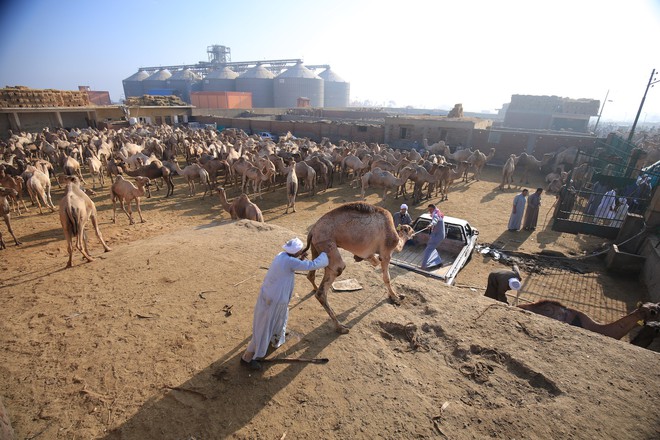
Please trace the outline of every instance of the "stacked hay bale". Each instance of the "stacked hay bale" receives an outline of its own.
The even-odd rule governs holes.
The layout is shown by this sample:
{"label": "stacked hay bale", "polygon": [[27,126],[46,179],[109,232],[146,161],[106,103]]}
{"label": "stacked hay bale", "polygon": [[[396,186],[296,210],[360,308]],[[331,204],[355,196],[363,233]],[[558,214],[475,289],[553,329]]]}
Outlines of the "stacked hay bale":
{"label": "stacked hay bale", "polygon": [[33,89],[23,86],[6,87],[0,90],[0,107],[19,107],[23,108],[46,107],[80,107],[90,105],[89,98],[86,92],[82,91],[65,91],[50,89]]}
{"label": "stacked hay bale", "polygon": [[460,104],[455,104],[454,108],[448,113],[447,118],[462,118],[464,114],[463,113],[463,109],[462,104],[458,103]]}
{"label": "stacked hay bale", "polygon": [[172,95],[161,96],[159,95],[144,95],[140,97],[130,97],[125,100],[125,104],[131,106],[185,106],[190,105],[182,101],[178,96]]}

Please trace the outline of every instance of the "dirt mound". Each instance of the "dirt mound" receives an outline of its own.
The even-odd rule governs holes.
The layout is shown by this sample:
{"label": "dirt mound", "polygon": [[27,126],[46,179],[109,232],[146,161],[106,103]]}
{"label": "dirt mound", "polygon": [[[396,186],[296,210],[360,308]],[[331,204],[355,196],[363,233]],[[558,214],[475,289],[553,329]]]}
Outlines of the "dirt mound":
{"label": "dirt mound", "polygon": [[[329,358],[327,365],[268,364],[263,372],[256,374],[239,366],[239,357],[250,338],[253,307],[265,270],[284,242],[297,234],[286,228],[243,221],[206,224],[123,244],[89,264],[76,261],[73,269],[63,270],[64,256],[3,279],[0,312],[3,363],[0,367],[0,389],[18,438],[77,437],[119,439],[168,438],[402,438],[443,436],[454,439],[483,438],[657,438],[660,417],[657,354],[640,348],[489,301],[479,292],[452,288],[399,268],[391,268],[394,288],[408,297],[399,308],[389,304],[379,271],[344,254],[347,267],[341,278],[354,278],[365,288],[356,292],[330,293],[329,299],[340,320],[351,328],[349,335],[338,335],[324,310],[314,298],[304,274],[297,276],[286,343],[272,355],[300,358]],[[99,246],[91,240],[93,254],[99,254]]]}

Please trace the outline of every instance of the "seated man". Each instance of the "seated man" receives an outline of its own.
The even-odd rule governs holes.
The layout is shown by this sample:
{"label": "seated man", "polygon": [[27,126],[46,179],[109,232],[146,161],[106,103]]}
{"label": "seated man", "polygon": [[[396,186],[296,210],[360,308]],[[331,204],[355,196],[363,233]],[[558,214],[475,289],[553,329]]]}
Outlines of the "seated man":
{"label": "seated man", "polygon": [[412,219],[408,211],[408,207],[405,203],[400,206],[400,211],[393,215],[394,223],[395,227],[398,227],[400,225],[412,225]]}

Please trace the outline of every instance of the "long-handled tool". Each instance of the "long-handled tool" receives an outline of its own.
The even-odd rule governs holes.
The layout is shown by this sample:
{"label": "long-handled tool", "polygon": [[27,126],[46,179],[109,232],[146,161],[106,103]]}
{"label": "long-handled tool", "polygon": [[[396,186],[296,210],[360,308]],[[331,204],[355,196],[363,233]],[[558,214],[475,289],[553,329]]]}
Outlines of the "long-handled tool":
{"label": "long-handled tool", "polygon": [[548,211],[545,217],[544,222],[542,229],[543,230],[544,230],[547,223],[548,216],[557,203],[557,201],[560,199],[556,198],[554,202]]}
{"label": "long-handled tool", "polygon": [[320,364],[324,364],[329,362],[329,358],[267,358],[265,359],[259,359],[258,362],[281,363],[307,363]]}

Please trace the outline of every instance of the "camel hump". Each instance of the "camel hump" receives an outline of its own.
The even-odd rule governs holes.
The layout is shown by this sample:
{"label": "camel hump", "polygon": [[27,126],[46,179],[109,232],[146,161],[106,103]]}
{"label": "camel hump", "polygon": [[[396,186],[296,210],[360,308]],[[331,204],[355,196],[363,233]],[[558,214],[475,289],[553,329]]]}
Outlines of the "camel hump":
{"label": "camel hump", "polygon": [[340,207],[336,208],[336,211],[351,211],[363,213],[368,214],[373,214],[379,211],[376,206],[367,203],[361,202],[351,202],[340,206]]}

